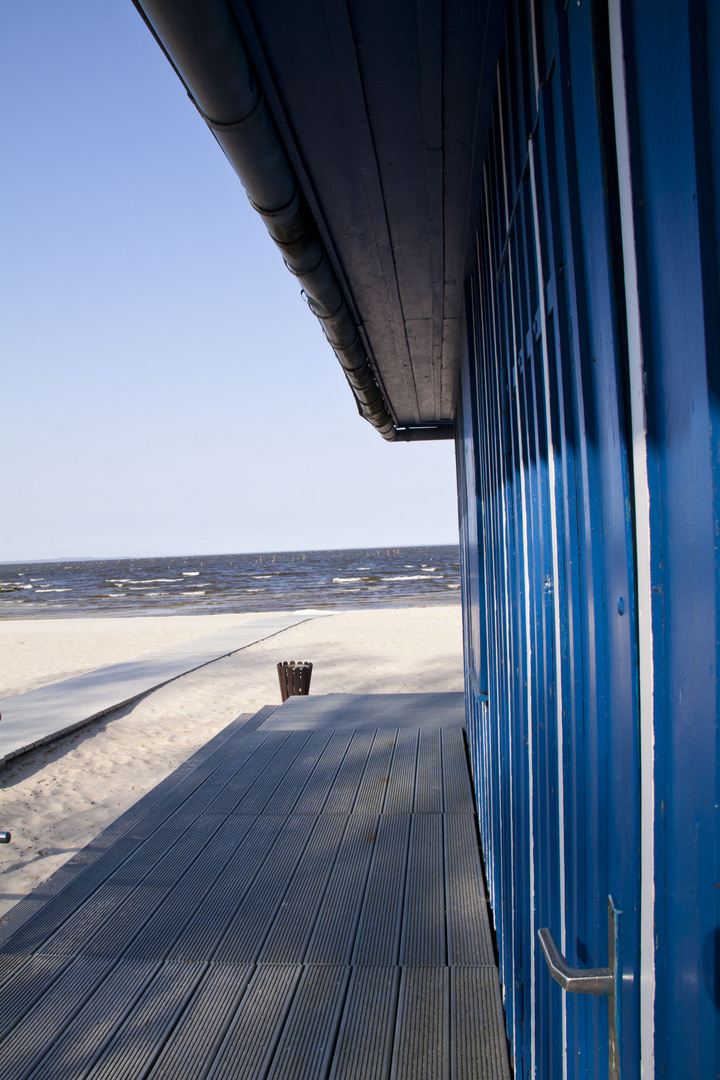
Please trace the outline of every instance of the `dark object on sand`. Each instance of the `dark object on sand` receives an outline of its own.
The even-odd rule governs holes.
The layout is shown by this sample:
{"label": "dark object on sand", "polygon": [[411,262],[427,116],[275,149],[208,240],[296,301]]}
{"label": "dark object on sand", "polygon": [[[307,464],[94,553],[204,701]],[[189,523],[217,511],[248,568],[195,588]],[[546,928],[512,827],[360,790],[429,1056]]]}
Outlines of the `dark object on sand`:
{"label": "dark object on sand", "polygon": [[303,695],[308,695],[313,665],[308,662],[285,661],[277,664],[282,701],[285,702],[288,696]]}
{"label": "dark object on sand", "polygon": [[8,831],[0,831],[0,843],[9,843],[11,840],[11,833]]}

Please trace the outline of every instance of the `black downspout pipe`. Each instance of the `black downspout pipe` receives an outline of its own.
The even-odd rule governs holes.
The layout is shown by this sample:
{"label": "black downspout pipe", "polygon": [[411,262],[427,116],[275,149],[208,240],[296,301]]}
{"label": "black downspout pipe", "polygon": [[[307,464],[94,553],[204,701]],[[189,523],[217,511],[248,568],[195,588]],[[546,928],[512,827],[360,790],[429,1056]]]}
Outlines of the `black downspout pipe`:
{"label": "black downspout pipe", "polygon": [[318,318],[353,391],[361,414],[388,440],[449,436],[401,434],[396,428],[366,354],[346,300],[257,79],[237,25],[226,0],[133,0],[239,177],[255,210],[261,215],[289,270],[298,278],[310,308]]}

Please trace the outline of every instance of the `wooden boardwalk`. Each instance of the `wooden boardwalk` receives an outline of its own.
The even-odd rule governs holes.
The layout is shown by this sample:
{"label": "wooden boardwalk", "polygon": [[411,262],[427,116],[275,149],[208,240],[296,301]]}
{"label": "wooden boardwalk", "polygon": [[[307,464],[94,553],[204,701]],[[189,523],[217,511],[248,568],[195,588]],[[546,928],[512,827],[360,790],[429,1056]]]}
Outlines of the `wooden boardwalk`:
{"label": "wooden boardwalk", "polygon": [[397,695],[402,725],[393,724],[393,698],[386,696],[381,725],[372,709],[364,718],[356,697],[338,698],[336,708],[319,698],[313,727],[311,697],[300,710],[268,709],[227,729],[10,913],[0,945],[0,1078],[11,1080],[266,1078],[398,1078],[458,1080],[508,1080],[509,1074],[499,986],[481,869],[472,796],[461,725],[429,726],[422,705],[434,695],[416,695],[415,724],[408,722],[409,695]]}

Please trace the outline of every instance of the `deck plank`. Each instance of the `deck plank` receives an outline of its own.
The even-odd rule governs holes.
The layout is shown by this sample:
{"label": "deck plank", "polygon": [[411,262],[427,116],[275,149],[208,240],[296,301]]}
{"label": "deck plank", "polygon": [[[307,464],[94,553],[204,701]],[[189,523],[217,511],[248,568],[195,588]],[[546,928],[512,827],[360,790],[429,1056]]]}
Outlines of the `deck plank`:
{"label": "deck plank", "polygon": [[350,817],[331,876],[325,896],[304,960],[308,963],[344,964],[350,961],[368,873],[377,835],[378,817],[355,815]]}
{"label": "deck plank", "polygon": [[212,959],[219,943],[281,832],[285,820],[281,818],[236,819],[239,828],[248,831],[235,854],[211,887],[200,909],[195,913],[174,944],[169,955],[170,959],[187,960]]}
{"label": "deck plank", "polygon": [[259,957],[261,962],[272,963],[290,962],[299,963],[303,960],[349,819],[335,815],[329,815],[318,818],[314,831],[292,879],[281,908],[271,929]]}
{"label": "deck plank", "polygon": [[257,967],[233,1019],[208,1075],[211,1080],[237,1080],[241,1077],[263,1077],[271,1061],[302,971],[300,965]]}
{"label": "deck plank", "polygon": [[[19,1080],[27,1075],[42,1059],[80,1012],[91,1000],[114,965],[111,960],[78,958],[70,964],[28,1011],[18,1021],[0,1044],[0,1079],[5,1080]],[[145,961],[141,966],[142,970],[126,973],[124,994],[128,997],[141,992],[142,988],[153,975],[157,965]]]}
{"label": "deck plank", "polygon": [[397,999],[401,968],[389,967],[356,967],[352,969],[349,989],[330,1075],[330,1080],[383,1080],[389,1073],[396,1019]]}
{"label": "deck plank", "polygon": [[294,808],[294,813],[315,815],[322,812],[330,789],[333,787],[351,744],[353,733],[333,733],[315,767],[309,775],[305,786]]}
{"label": "deck plank", "polygon": [[[320,699],[314,728],[311,701],[298,710],[265,710],[258,723],[236,726],[142,806],[81,855],[41,906],[30,897],[0,949],[0,1077],[15,1080],[183,1080],[236,1078],[286,1080],[443,1078],[449,1080],[506,1080],[509,1076],[500,991],[462,731],[457,722],[438,727],[438,702],[424,718],[422,695],[403,695],[395,716],[389,695],[378,709],[374,703],[339,695],[336,704]],[[418,724],[410,725],[411,699],[417,698]],[[287,717],[299,717],[297,731]]]}
{"label": "deck plank", "polygon": [[215,960],[226,962],[248,962],[256,960],[285,895],[290,880],[304,850],[315,820],[304,815],[282,819],[282,828],[272,852],[272,858],[266,860],[226,930],[214,955]]}
{"label": "deck plank", "polygon": [[398,963],[399,947],[408,855],[408,848],[411,820],[410,815],[387,815],[380,819],[376,845],[353,955],[353,963],[361,965],[394,965]]}
{"label": "deck plank", "polygon": [[164,1045],[148,1076],[148,1080],[179,1080],[183,1077],[201,1078],[214,1060],[241,1001],[254,970],[251,965],[219,965],[211,964],[198,991]]}
{"label": "deck plank", "polygon": [[443,817],[438,814],[418,814],[413,816],[411,830],[400,955],[400,964],[444,966],[447,962],[443,854]]}
{"label": "deck plank", "polygon": [[443,966],[404,968],[402,972],[391,1076],[391,1080],[449,1080],[450,1067],[449,1056],[449,969]]}
{"label": "deck plank", "polygon": [[419,730],[410,728],[400,730],[393,758],[385,805],[385,813],[412,813],[415,799],[416,772],[419,736]]}
{"label": "deck plank", "polygon": [[268,1076],[268,1080],[311,1080],[326,1076],[332,1058],[335,1036],[343,1009],[350,972],[350,967],[322,966],[306,966],[304,970]]}

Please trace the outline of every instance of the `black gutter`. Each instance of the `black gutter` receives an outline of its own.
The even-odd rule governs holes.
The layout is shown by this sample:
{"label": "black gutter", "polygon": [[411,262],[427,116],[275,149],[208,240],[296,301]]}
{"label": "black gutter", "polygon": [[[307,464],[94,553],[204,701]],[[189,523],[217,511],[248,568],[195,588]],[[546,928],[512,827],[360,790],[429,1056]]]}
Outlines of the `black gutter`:
{"label": "black gutter", "polygon": [[433,429],[397,429],[371,367],[349,307],[260,86],[239,29],[226,0],[132,0],[171,63],[241,181],[255,210],[261,215],[289,270],[297,277],[310,308],[316,315],[353,391],[361,414],[389,441],[441,436],[403,436],[400,431]]}

